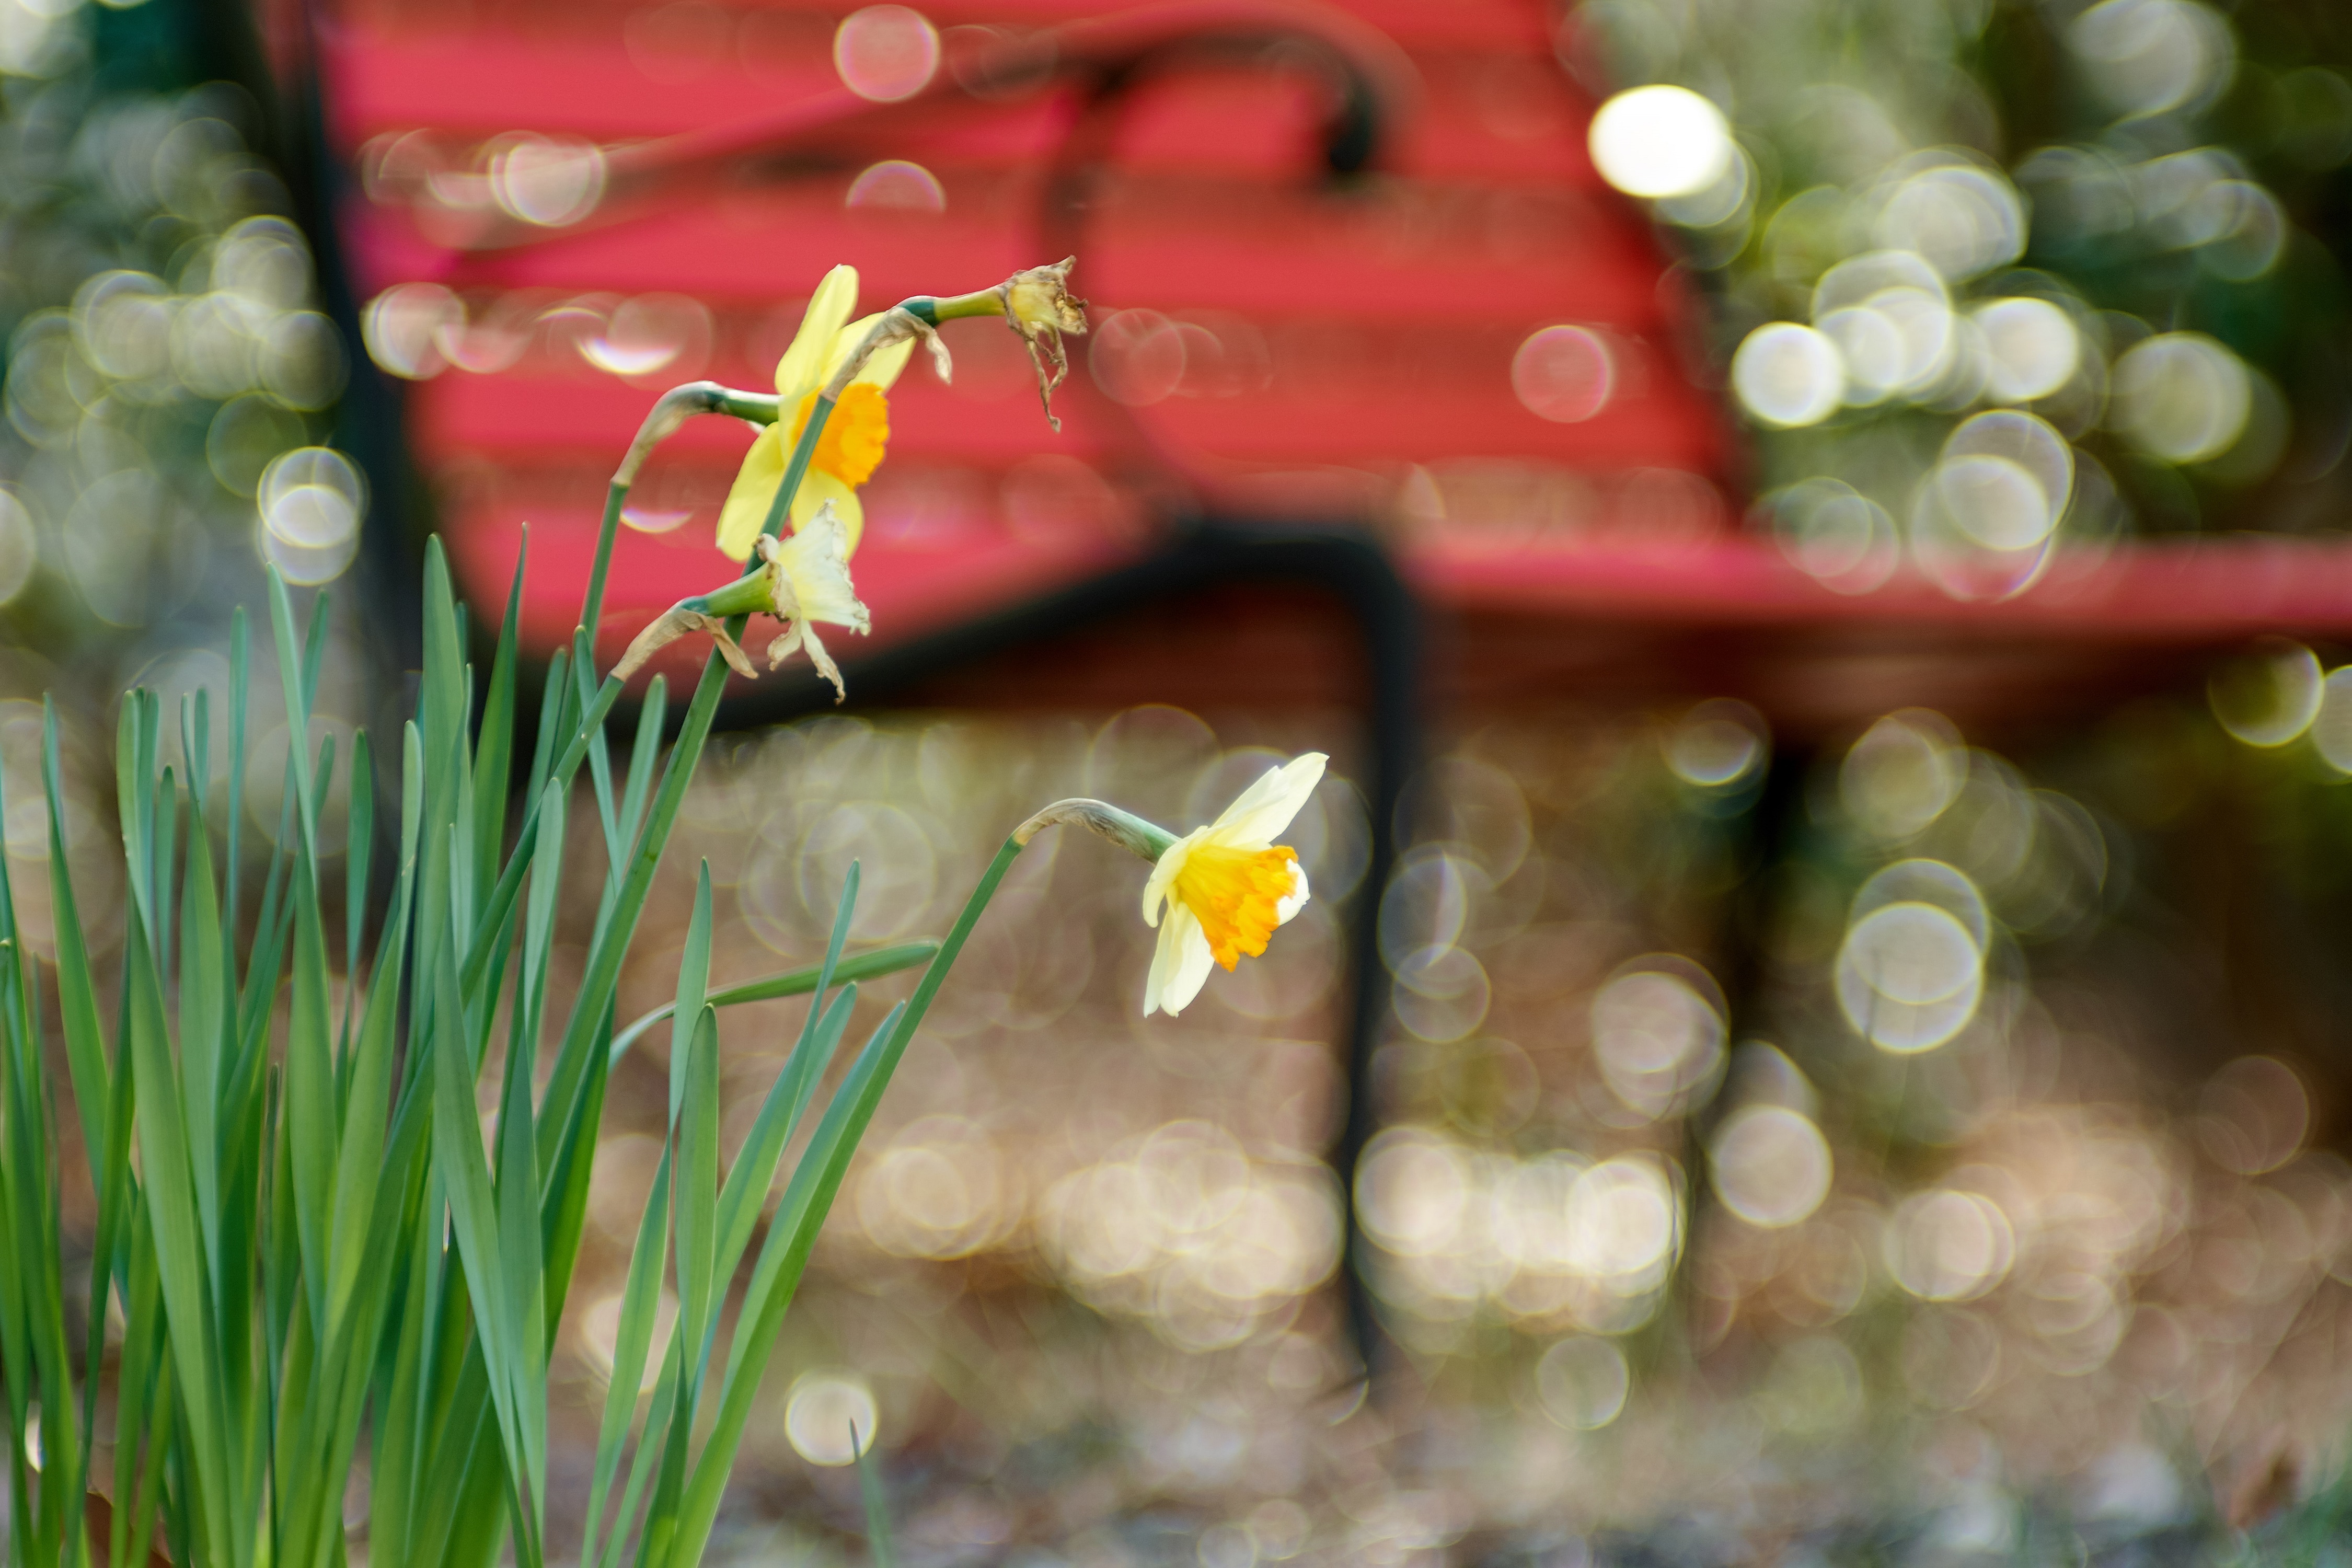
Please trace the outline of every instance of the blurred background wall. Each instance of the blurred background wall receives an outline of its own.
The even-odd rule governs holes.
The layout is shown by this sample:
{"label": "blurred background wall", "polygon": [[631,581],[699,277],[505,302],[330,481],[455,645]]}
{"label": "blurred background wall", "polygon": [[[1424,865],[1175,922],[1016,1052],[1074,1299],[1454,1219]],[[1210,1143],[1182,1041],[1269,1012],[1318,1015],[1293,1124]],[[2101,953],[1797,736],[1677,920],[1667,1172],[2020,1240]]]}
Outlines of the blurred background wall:
{"label": "blurred background wall", "polygon": [[[999,834],[1047,799],[1091,793],[1189,828],[1283,755],[1320,748],[1336,766],[1294,834],[1318,901],[1178,1021],[1140,1019],[1139,873],[1077,838],[1030,852],[908,1060],[834,1216],[714,1552],[747,1563],[854,1561],[865,1552],[839,1416],[877,1430],[910,1563],[2135,1561],[2316,1552],[2339,1517],[2352,1182],[2344,1145],[2352,548],[2343,537],[2352,34],[2322,0],[1717,0],[908,7],[380,0],[208,7],[187,0],[1,0],[0,768],[8,854],[40,859],[37,696],[59,692],[93,850],[116,692],[225,686],[231,605],[257,603],[264,562],[347,603],[319,701],[323,731],[397,727],[422,537],[439,530],[482,624],[516,576],[539,654],[569,637],[609,469],[658,391],[698,375],[759,389],[826,267],[858,265],[867,309],[1076,253],[1096,326],[1048,430],[1017,344],[986,322],[951,325],[955,384],[907,374],[856,568],[877,620],[839,713],[799,668],[745,687],[624,991],[625,1017],[668,996],[698,853],[721,891],[723,980],[814,957],[847,860],[864,860],[858,941],[942,931]],[[665,1066],[649,1039],[614,1095],[566,1354],[556,1492],[578,1506]],[[705,419],[662,448],[627,512],[602,650],[723,569],[709,533],[749,431]],[[771,1070],[797,1015],[769,1003],[729,1019],[730,1075]],[[255,854],[279,830],[281,731],[249,770]]]}

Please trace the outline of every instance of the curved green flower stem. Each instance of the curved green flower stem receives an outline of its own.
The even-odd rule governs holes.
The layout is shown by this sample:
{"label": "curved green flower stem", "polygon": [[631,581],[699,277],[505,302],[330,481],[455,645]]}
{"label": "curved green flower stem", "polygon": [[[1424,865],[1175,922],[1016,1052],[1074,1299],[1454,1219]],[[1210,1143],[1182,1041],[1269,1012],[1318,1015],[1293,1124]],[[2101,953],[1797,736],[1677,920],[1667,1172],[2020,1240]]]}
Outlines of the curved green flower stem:
{"label": "curved green flower stem", "polygon": [[928,297],[918,297],[903,301],[901,307],[934,326],[944,321],[1005,314],[1005,285],[1000,284],[988,289],[943,300]]}
{"label": "curved green flower stem", "polygon": [[635,475],[655,446],[673,433],[690,416],[708,414],[727,415],[758,424],[773,424],[779,416],[781,400],[776,395],[742,392],[707,381],[686,384],[663,395],[648,414],[608,485],[608,492],[589,583],[580,621],[593,637],[601,612],[618,523]]}
{"label": "curved green flower stem", "polygon": [[1177,836],[1158,825],[1101,801],[1086,797],[1070,797],[1043,808],[1015,829],[1012,837],[1024,846],[1045,827],[1058,826],[1080,826],[1147,861],[1156,863],[1177,840]]}
{"label": "curved green flower stem", "polygon": [[772,599],[763,564],[712,592],[682,598],[674,608],[716,617],[734,619],[768,610]]}

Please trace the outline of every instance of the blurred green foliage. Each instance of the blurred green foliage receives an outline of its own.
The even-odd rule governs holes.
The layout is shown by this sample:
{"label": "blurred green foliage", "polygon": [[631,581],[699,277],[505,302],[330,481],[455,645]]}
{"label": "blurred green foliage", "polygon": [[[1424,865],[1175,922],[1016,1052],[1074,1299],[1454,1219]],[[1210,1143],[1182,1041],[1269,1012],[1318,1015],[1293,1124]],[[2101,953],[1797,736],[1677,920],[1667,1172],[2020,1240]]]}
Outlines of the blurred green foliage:
{"label": "blurred green foliage", "polygon": [[[1710,345],[1759,426],[1757,488],[1801,562],[1843,587],[1868,586],[1906,554],[1963,598],[2012,592],[2035,579],[2055,544],[2093,542],[2119,531],[2334,529],[2347,497],[2341,459],[2352,431],[2352,362],[2347,359],[2347,163],[2352,161],[2352,23],[2325,0],[2223,8],[2179,0],[1592,0],[1567,14],[1562,58],[1597,89],[1669,82],[1696,90],[1727,115],[1738,149],[1719,180],[1654,203],[1717,295]],[[1990,460],[2017,460],[2046,492],[2035,497]],[[1829,341],[1768,331],[1773,323],[1807,323]]]}
{"label": "blurred green foliage", "polygon": [[7,0],[0,8],[0,336],[5,344],[5,422],[0,436],[0,637],[73,666],[104,692],[156,654],[185,642],[216,642],[228,605],[257,595],[265,558],[296,583],[325,582],[352,559],[367,494],[355,466],[331,451],[313,450],[289,467],[278,460],[325,439],[348,366],[339,334],[320,309],[309,244],[290,216],[296,204],[268,153],[280,136],[274,112],[238,80],[266,84],[243,10],[189,0],[149,0],[131,8]]}

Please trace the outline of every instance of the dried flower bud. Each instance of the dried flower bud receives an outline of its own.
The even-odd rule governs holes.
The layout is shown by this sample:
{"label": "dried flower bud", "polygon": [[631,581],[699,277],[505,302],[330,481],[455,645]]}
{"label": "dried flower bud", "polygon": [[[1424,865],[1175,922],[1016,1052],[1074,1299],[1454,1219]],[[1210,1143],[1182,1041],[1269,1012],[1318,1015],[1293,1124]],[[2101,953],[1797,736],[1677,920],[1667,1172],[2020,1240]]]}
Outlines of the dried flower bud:
{"label": "dried flower bud", "polygon": [[683,604],[673,607],[640,631],[610,673],[625,681],[646,664],[655,651],[697,630],[709,634],[732,670],[748,679],[755,679],[758,673],[742,649],[728,633],[724,617],[709,615]]}
{"label": "dried flower bud", "polygon": [[1062,334],[1083,335],[1088,329],[1084,301],[1067,291],[1067,277],[1076,258],[1073,256],[1059,263],[1019,271],[998,289],[1009,326],[1024,340],[1036,374],[1042,403],[1052,427],[1058,433],[1062,424],[1051,412],[1051,395],[1067,376],[1068,363]]}

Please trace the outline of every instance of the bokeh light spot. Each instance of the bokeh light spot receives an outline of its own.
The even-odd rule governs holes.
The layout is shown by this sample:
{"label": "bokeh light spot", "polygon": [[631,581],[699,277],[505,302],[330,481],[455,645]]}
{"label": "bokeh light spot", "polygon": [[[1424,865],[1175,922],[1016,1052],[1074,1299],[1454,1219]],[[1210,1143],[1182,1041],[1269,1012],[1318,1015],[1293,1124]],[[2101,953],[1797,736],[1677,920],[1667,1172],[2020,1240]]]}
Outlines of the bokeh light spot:
{"label": "bokeh light spot", "polygon": [[365,487],[358,471],[343,455],[328,447],[303,447],[280,455],[262,474],[256,494],[265,553],[290,582],[308,584],[322,583],[341,574],[354,556],[366,505]]}
{"label": "bokeh light spot", "polygon": [[2327,689],[2317,659],[2307,647],[2284,639],[2266,639],[2249,653],[2223,664],[2208,680],[2208,697],[2215,718],[2232,737],[2248,745],[2266,749],[2287,745],[2309,730],[2321,714]]}
{"label": "bokeh light spot", "polygon": [[865,7],[845,17],[836,29],[833,48],[834,63],[842,81],[859,96],[877,101],[897,101],[914,96],[929,84],[940,62],[940,41],[936,28],[920,12],[903,5],[882,5]]}
{"label": "bokeh light spot", "polygon": [[1909,1054],[1931,1049],[1952,1038],[1973,1018],[1983,996],[1983,961],[1991,926],[1980,894],[1968,877],[1943,862],[1915,858],[1885,868],[1865,883],[1854,899],[1849,929],[1832,969],[1833,989],[1850,1025],[1864,1037],[1890,1053]]}
{"label": "bokeh light spot", "polygon": [[1850,595],[1868,593],[1885,584],[1901,563],[1901,544],[1893,521],[1883,508],[1840,479],[1818,475],[1776,492],[1765,500],[1784,555],[1797,567],[1832,591]]}
{"label": "bokeh light spot", "polygon": [[1611,1340],[1573,1335],[1552,1345],[1537,1363],[1536,1381],[1538,1398],[1544,1412],[1561,1426],[1578,1431],[1596,1430],[1614,1421],[1624,1408],[1630,1388],[1630,1375],[1623,1354]]}
{"label": "bokeh light spot", "polygon": [[95,367],[118,379],[135,380],[163,375],[169,371],[168,337],[174,307],[167,289],[155,278],[137,271],[111,270],[94,275],[77,289],[71,315],[82,351]]}
{"label": "bokeh light spot", "polygon": [[897,159],[877,162],[859,173],[845,192],[844,205],[855,209],[877,209],[937,214],[946,211],[947,195],[939,178],[920,163]]}
{"label": "bokeh light spot", "polygon": [[1921,857],[1895,862],[1873,875],[1855,894],[1848,916],[1853,923],[1888,905],[1907,902],[1930,905],[1958,921],[1980,949],[1990,940],[1990,917],[1981,892],[1966,874],[1948,863]]}
{"label": "bokeh light spot", "polygon": [[787,1437],[796,1453],[812,1464],[829,1468],[850,1465],[860,1451],[874,1447],[877,1416],[877,1402],[866,1380],[848,1372],[814,1370],[795,1380],[787,1397],[784,1421]]}
{"label": "bokeh light spot", "polygon": [[1441,1043],[1461,1040],[1475,1030],[1485,1017],[1491,999],[1491,986],[1479,960],[1459,946],[1437,945],[1418,950],[1394,966],[1395,987],[1391,1001],[1399,1020],[1418,1038]]}
{"label": "bokeh light spot", "polygon": [[1664,1169],[1653,1156],[1620,1156],[1591,1166],[1577,1177],[1569,1194],[1565,1259],[1570,1268],[1621,1296],[1632,1296],[1653,1288],[1663,1277],[1679,1241],[1680,1213]]}
{"label": "bokeh light spot", "polygon": [[1974,506],[1950,493],[1944,499],[1957,523],[1966,518],[1971,538],[1991,549],[2013,551],[2039,546],[2063,518],[2074,489],[2076,462],[2073,447],[2049,422],[2035,415],[2013,410],[1995,410],[1977,415],[1959,425],[1946,441],[1941,458],[1946,468],[1988,458],[2016,466],[2031,478],[2034,490],[2015,492],[2006,506]]}
{"label": "bokeh light spot", "polygon": [[1990,455],[1948,457],[1935,468],[1931,481],[1946,515],[1967,538],[1993,550],[2020,550],[2041,544],[2056,524],[2058,509],[2032,474],[2011,458]]}
{"label": "bokeh light spot", "polygon": [[[626,1303],[623,1294],[616,1291],[590,1304],[580,1319],[582,1343],[598,1378],[609,1384],[614,1373],[621,1321]],[[641,1394],[652,1392],[659,1383],[667,1342],[674,1330],[677,1310],[677,1298],[667,1289],[658,1291],[646,1355],[640,1369],[636,1392]]]}
{"label": "bokeh light spot", "polygon": [[1615,387],[1615,365],[1605,340],[1589,329],[1570,324],[1543,328],[1528,337],[1515,353],[1511,368],[1512,387],[1523,405],[1541,417],[1558,423],[1578,423],[1593,417],[1609,404]]}
{"label": "bokeh light spot", "polygon": [[1884,1050],[1901,1056],[1922,1052],[1948,1042],[1969,1023],[1981,1001],[1983,986],[1982,952],[1965,926],[1948,912],[1933,905],[1908,902],[1885,905],[1857,921],[1842,944],[1834,968],[1834,989],[1842,1010],[1856,1033]]}
{"label": "bokeh light spot", "polygon": [[1922,396],[1950,373],[1956,354],[1958,327],[1945,278],[1927,258],[1909,249],[1882,249],[1850,258],[1826,269],[1811,291],[1811,312],[1817,325],[1852,342],[1868,363],[1848,365],[1854,385],[1844,394],[1846,400],[1862,405],[1890,395]]}
{"label": "bokeh light spot", "polygon": [[1841,767],[1840,788],[1844,804],[1868,831],[1886,839],[1900,839],[1922,830],[1948,807],[1958,790],[1965,768],[1957,733],[1941,715],[1915,708],[1881,718],[1850,749]]}
{"label": "bokeh light spot", "polygon": [[2352,775],[2352,665],[2329,672],[2323,682],[2321,700],[2310,730],[2315,749],[2328,764],[2341,773]]}
{"label": "bokeh light spot", "polygon": [[1012,1177],[984,1131],[966,1118],[940,1116],[919,1119],[900,1132],[859,1179],[856,1214],[869,1237],[885,1251],[898,1257],[948,1258],[968,1256],[997,1242],[1016,1218],[1011,1197]]}
{"label": "bokeh light spot", "polygon": [[1835,344],[1849,374],[1844,401],[1861,407],[1876,404],[1908,380],[1908,357],[1903,333],[1891,318],[1864,305],[1831,310],[1819,319],[1818,329]]}
{"label": "bokeh light spot", "polygon": [[2014,259],[2022,250],[2026,228],[2022,203],[2016,190],[2000,173],[1950,152],[1931,152],[1910,163],[1934,161],[1894,178],[1872,228],[1872,238],[1885,249],[1918,253],[1948,279],[1971,278]]}
{"label": "bokeh light spot", "polygon": [[1423,850],[1409,859],[1382,892],[1379,924],[1381,952],[1391,968],[1402,966],[1416,951],[1452,945],[1464,932],[1473,902],[1494,885],[1492,877],[1475,860],[1465,855]]}
{"label": "bokeh light spot", "polygon": [[1972,319],[1982,335],[1989,353],[1987,388],[1993,397],[2003,402],[2027,402],[2053,395],[2074,376],[2081,361],[2081,337],[2068,313],[2047,300],[2032,298],[1998,299],[1975,310]]}
{"label": "bokeh light spot", "polygon": [[1187,344],[1179,325],[1155,310],[1137,309],[1118,311],[1098,323],[1089,340],[1088,364],[1097,385],[1115,401],[1129,407],[1150,406],[1174,395],[1183,380],[1187,364]]}
{"label": "bokeh light spot", "polygon": [[2200,199],[2199,205],[2210,214],[2210,235],[2200,247],[2199,259],[2206,270],[2231,281],[2249,282],[2267,274],[2279,260],[2289,236],[2290,223],[2277,197],[2259,184],[2244,180],[2229,179],[2215,182]]}
{"label": "bokeh light spot", "polygon": [[1884,1237],[1885,1260],[1897,1282],[1911,1294],[1930,1301],[1963,1300],[1982,1295],[2000,1283],[2013,1264],[2016,1247],[2014,1233],[2004,1212],[1990,1199],[1975,1193],[1940,1189],[1906,1198],[1891,1217]]}
{"label": "bokeh light spot", "polygon": [[2146,117],[2187,106],[2210,93],[2225,79],[2233,58],[2233,43],[2227,21],[2192,0],[2104,0],[2080,15],[2067,30],[2066,41],[2092,88],[2111,108],[2128,117]]}
{"label": "bokeh light spot", "polygon": [[1682,717],[1665,737],[1664,753],[1669,769],[1687,784],[1708,789],[1722,789],[1748,778],[1763,765],[1769,754],[1769,727],[1762,715],[1750,705],[1726,698],[1699,703]]}
{"label": "bokeh light spot", "polygon": [[2204,1086],[2192,1125],[2199,1142],[2218,1165],[2241,1176],[2257,1175],[2284,1166],[2299,1152],[2310,1125],[2310,1099],[2295,1071],[2273,1057],[2256,1056],[2239,1058],[2224,1067]]}
{"label": "bokeh light spot", "polygon": [[712,333],[710,312],[698,300],[682,295],[656,293],[625,300],[612,310],[601,331],[579,340],[579,353],[592,364],[613,374],[626,377],[665,373],[686,374],[709,350]]}
{"label": "bokeh light spot", "polygon": [[2112,423],[2128,440],[2150,456],[2182,464],[2206,461],[2225,453],[2245,429],[2252,411],[2253,391],[2251,374],[2243,362],[2221,343],[2199,332],[2172,332],[2148,338],[2126,352],[2114,364]]}
{"label": "bokeh light spot", "polygon": [[490,188],[496,204],[511,216],[540,226],[560,226],[578,221],[593,211],[602,197],[606,172],[604,153],[593,144],[583,141],[523,133],[503,139],[490,157]]}
{"label": "bokeh light spot", "polygon": [[1733,1113],[1717,1128],[1708,1150],[1711,1184],[1727,1208],[1748,1223],[1767,1229],[1790,1226],[1809,1217],[1827,1196],[1833,1171],[1832,1153],[1818,1125],[1802,1112],[1780,1105],[1751,1105]]}
{"label": "bokeh light spot", "polygon": [[425,379],[438,374],[447,363],[436,344],[436,335],[446,327],[464,323],[465,307],[451,289],[438,283],[416,282],[394,286],[369,302],[362,315],[362,335],[370,355],[382,369],[406,379]]}
{"label": "bokeh light spot", "polygon": [[1647,198],[1684,196],[1706,190],[1722,177],[1736,153],[1728,125],[1721,110],[1701,95],[1680,87],[1655,84],[1620,92],[1601,106],[1591,121],[1588,142],[1595,166],[1612,186],[1629,195]]}
{"label": "bokeh light spot", "polygon": [[1893,1001],[1915,1005],[1942,1000],[1971,983],[1981,960],[1973,936],[1951,914],[1927,903],[1903,902],[1884,906],[1866,916],[1853,928],[1846,940],[1847,957],[1874,991]]}
{"label": "bokeh light spot", "polygon": [[1846,392],[1847,366],[1839,344],[1826,332],[1792,322],[1772,322],[1753,331],[1733,355],[1731,383],[1743,407],[1759,422],[1790,429],[1817,424],[1839,408]]}
{"label": "bokeh light spot", "polygon": [[1604,1080],[1623,1104],[1652,1121],[1680,1107],[1691,1094],[1715,1082],[1723,1064],[1725,1025],[1716,1006],[1679,973],[1638,968],[1611,981],[1596,994],[1591,1009],[1593,1049]]}

